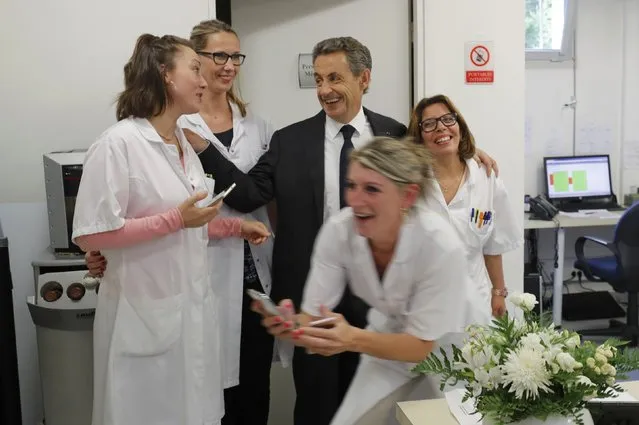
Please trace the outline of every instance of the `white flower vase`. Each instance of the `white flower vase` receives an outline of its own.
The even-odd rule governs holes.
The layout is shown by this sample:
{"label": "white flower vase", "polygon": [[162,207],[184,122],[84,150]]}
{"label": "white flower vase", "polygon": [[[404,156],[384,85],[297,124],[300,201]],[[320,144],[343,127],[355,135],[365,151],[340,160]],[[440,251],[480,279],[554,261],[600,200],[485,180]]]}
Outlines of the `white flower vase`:
{"label": "white flower vase", "polygon": [[[578,422],[572,417],[568,417],[556,415],[551,415],[546,420],[542,420],[532,417],[520,421],[509,423],[509,425],[574,425]],[[587,409],[582,409],[582,420],[584,425],[594,425],[594,422],[590,413]],[[486,418],[481,422],[485,425],[494,425],[493,421],[487,418]]]}

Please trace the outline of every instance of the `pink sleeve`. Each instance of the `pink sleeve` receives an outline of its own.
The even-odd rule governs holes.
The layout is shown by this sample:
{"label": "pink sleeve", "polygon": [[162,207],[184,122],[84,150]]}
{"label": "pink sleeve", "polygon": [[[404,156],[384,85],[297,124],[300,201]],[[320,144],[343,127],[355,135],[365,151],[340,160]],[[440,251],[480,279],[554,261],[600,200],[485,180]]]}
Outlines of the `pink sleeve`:
{"label": "pink sleeve", "polygon": [[210,239],[219,239],[231,237],[241,237],[241,231],[242,219],[238,218],[216,218],[209,222],[208,227],[208,235]]}
{"label": "pink sleeve", "polygon": [[123,227],[117,230],[94,234],[81,236],[75,239],[75,243],[85,252],[102,250],[103,249],[114,249],[127,247],[159,238],[168,234],[176,232],[184,227],[181,214],[176,207],[166,212],[151,216],[139,218],[126,219]]}

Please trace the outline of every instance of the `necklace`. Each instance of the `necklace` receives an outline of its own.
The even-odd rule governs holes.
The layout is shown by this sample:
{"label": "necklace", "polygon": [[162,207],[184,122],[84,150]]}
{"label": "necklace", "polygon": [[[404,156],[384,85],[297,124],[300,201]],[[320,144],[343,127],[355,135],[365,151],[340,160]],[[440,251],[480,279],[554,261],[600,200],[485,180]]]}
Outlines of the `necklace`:
{"label": "necklace", "polygon": [[167,142],[172,142],[175,135],[173,133],[170,137],[166,137],[161,134],[158,131],[158,133],[163,140]]}
{"label": "necklace", "polygon": [[456,184],[452,187],[447,185],[442,184],[438,178],[437,180],[439,185],[443,193],[448,193],[451,189],[455,188],[455,190],[458,188],[461,183],[466,172],[466,168],[465,163],[462,172],[456,180]]}
{"label": "necklace", "polygon": [[[158,133],[163,140],[168,143],[173,144],[173,141],[175,137],[175,133],[173,133],[171,137],[166,137],[161,134],[158,131]],[[175,146],[177,147],[179,155],[181,156],[182,154],[182,148],[179,142],[179,140],[176,140]]]}

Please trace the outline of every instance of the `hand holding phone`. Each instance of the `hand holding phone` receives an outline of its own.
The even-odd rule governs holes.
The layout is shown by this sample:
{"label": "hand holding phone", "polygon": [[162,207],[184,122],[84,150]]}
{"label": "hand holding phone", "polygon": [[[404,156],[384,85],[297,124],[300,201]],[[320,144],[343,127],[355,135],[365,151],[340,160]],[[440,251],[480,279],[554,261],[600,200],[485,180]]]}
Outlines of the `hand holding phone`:
{"label": "hand holding phone", "polygon": [[213,206],[220,202],[237,186],[234,182],[231,186],[230,186],[225,190],[216,195],[207,206]]}
{"label": "hand holding phone", "polygon": [[252,289],[247,289],[247,294],[253,299],[261,303],[264,311],[274,316],[279,316],[281,314],[276,305],[268,295]]}

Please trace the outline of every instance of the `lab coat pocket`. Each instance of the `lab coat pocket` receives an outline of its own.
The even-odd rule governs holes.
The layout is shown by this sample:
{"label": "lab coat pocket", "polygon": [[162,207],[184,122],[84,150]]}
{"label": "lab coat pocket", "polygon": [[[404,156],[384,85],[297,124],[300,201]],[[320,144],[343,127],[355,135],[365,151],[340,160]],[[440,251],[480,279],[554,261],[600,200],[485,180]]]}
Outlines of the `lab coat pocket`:
{"label": "lab coat pocket", "polygon": [[183,423],[184,373],[184,355],[180,345],[182,321],[182,296],[175,296],[158,300],[147,300],[130,303],[122,296],[118,309],[113,346],[113,360],[111,374],[113,381],[112,393],[113,413],[117,419],[114,423],[129,424],[162,424]]}
{"label": "lab coat pocket", "polygon": [[120,354],[128,356],[150,356],[159,355],[169,350],[180,338],[182,323],[182,294],[155,300],[149,299],[142,299],[131,302],[122,296],[118,311],[118,321],[120,322],[119,343],[116,348]]}
{"label": "lab coat pocket", "polygon": [[494,227],[493,222],[493,211],[481,211],[477,209],[471,209],[470,217],[468,221],[468,225],[474,238],[473,243],[480,247],[484,245],[490,236]]}

